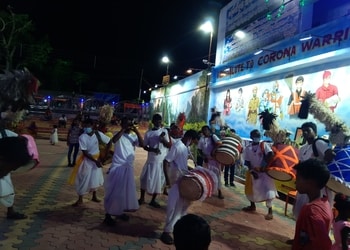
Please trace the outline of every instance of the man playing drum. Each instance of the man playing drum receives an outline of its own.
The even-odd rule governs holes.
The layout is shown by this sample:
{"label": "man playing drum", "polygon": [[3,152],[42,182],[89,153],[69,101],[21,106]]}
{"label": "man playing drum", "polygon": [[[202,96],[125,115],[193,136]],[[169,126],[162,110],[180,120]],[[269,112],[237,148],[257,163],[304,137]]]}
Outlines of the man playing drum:
{"label": "man playing drum", "polygon": [[167,210],[166,215],[166,220],[163,233],[160,238],[162,242],[169,245],[173,244],[173,239],[171,235],[170,235],[177,220],[186,214],[188,208],[191,204],[191,201],[181,196],[180,195],[178,181],[184,175],[189,172],[187,165],[187,161],[189,156],[189,146],[198,140],[198,133],[194,130],[188,130],[186,132],[181,140],[177,140],[171,147],[166,157],[165,158],[164,163],[169,171],[167,172],[170,183],[170,188],[168,192]]}
{"label": "man playing drum", "polygon": [[265,217],[266,220],[270,220],[273,219],[272,204],[272,200],[277,196],[277,192],[274,181],[271,177],[269,177],[265,171],[263,164],[269,162],[273,156],[273,152],[271,147],[266,143],[261,141],[261,135],[259,130],[255,129],[250,132],[250,137],[253,141],[245,150],[245,164],[249,170],[246,175],[245,192],[247,197],[250,202],[250,206],[245,207],[241,210],[248,212],[252,212],[256,211],[256,207],[255,202],[261,202],[265,201],[268,209],[268,213]]}
{"label": "man playing drum", "polygon": [[209,126],[203,126],[201,130],[203,135],[200,139],[198,143],[198,149],[201,155],[204,160],[203,165],[214,172],[216,174],[218,181],[218,196],[219,200],[224,198],[222,194],[221,188],[222,184],[221,179],[221,164],[217,161],[213,155],[213,152],[214,154],[216,148],[221,145],[221,141],[216,134],[211,134],[211,130],[210,130]]}

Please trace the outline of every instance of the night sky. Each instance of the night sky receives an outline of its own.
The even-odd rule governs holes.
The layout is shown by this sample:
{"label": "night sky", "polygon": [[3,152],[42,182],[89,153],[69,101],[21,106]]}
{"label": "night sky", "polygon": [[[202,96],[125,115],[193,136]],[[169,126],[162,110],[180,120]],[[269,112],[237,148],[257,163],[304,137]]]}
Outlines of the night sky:
{"label": "night sky", "polygon": [[[158,1],[153,0],[141,1],[120,1],[102,0],[98,1],[64,0],[7,0],[15,13],[28,13],[34,21],[38,29],[44,33],[49,34],[51,44],[54,49],[53,55],[69,57],[77,64],[80,70],[89,74],[92,79],[108,82],[112,93],[119,91],[123,100],[134,99],[138,97],[141,72],[143,68],[142,89],[148,89],[151,85],[160,84],[166,72],[166,65],[160,61],[165,54],[170,58],[169,71],[170,75],[185,76],[185,72],[189,67],[201,69],[206,67],[201,60],[208,57],[210,36],[197,29],[208,17],[214,18],[214,29],[216,29],[220,9],[231,1],[225,0],[208,1],[204,0]],[[215,58],[216,40],[215,30],[211,58]]]}

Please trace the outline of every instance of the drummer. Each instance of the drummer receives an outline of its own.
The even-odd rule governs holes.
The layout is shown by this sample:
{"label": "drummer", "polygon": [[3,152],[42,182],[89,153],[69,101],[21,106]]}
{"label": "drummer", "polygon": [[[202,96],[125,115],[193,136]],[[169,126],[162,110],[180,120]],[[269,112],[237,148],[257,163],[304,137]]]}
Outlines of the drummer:
{"label": "drummer", "polygon": [[203,167],[205,167],[211,170],[216,174],[218,181],[218,198],[220,199],[224,199],[224,196],[222,194],[221,188],[222,184],[221,177],[221,172],[222,165],[212,156],[215,151],[222,143],[218,136],[216,134],[212,134],[209,126],[206,125],[201,128],[202,136],[198,143],[198,148],[199,152],[203,159]]}
{"label": "drummer", "polygon": [[166,216],[166,220],[163,232],[160,238],[162,242],[169,245],[173,245],[173,239],[171,235],[174,226],[178,219],[185,215],[189,206],[190,206],[192,202],[180,196],[179,187],[177,182],[182,176],[188,172],[187,162],[189,155],[189,151],[188,147],[193,143],[197,142],[198,138],[198,133],[194,130],[187,130],[181,140],[176,140],[171,146],[167,155],[165,158],[164,163],[169,170],[165,172],[170,175],[166,178],[168,178],[170,182],[170,188],[168,192],[168,196]]}
{"label": "drummer", "polygon": [[245,166],[247,166],[249,170],[246,174],[245,193],[247,198],[250,202],[249,206],[243,208],[242,210],[246,212],[256,212],[256,202],[261,202],[265,201],[266,207],[268,208],[268,212],[265,216],[266,220],[273,220],[273,214],[272,203],[273,199],[277,197],[277,190],[275,186],[274,180],[266,173],[264,165],[271,160],[274,154],[272,149],[268,143],[261,141],[261,135],[258,129],[253,129],[250,133],[250,138],[252,139],[252,143],[247,147],[245,149]]}
{"label": "drummer", "polygon": [[[311,158],[316,158],[323,161],[327,163],[331,162],[334,158],[335,155],[330,145],[324,139],[318,138],[317,133],[317,125],[312,122],[304,122],[301,127],[304,140],[305,138],[306,144],[302,145],[299,151],[299,160],[304,161]],[[296,197],[295,203],[293,207],[293,215],[295,219],[297,219],[300,211],[301,207],[309,201],[307,195],[298,193]],[[331,207],[333,206],[334,194],[331,190],[326,187],[322,189],[323,195],[328,197]]]}

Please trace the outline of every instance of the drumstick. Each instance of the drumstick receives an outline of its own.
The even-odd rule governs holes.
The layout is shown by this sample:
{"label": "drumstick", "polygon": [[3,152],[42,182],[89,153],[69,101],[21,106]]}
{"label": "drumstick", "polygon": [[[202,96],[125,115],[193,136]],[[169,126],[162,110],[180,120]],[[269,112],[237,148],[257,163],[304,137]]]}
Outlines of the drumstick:
{"label": "drumstick", "polygon": [[188,147],[188,151],[190,156],[194,163],[195,168],[197,165],[193,155],[190,149]]}

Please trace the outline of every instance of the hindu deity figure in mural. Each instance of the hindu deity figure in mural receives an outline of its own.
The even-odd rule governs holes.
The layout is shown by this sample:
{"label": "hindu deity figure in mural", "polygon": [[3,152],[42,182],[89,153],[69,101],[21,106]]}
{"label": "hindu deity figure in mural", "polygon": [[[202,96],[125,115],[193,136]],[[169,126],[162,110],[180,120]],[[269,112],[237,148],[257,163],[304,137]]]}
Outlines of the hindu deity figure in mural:
{"label": "hindu deity figure in mural", "polygon": [[257,94],[258,90],[258,86],[254,86],[252,90],[252,96],[248,104],[248,109],[247,120],[246,118],[247,123],[254,125],[256,125],[256,124],[258,120],[258,114],[259,102],[260,102],[259,98]]}
{"label": "hindu deity figure in mural", "polygon": [[270,94],[270,98],[272,109],[272,113],[274,113],[281,119],[283,119],[283,113],[281,109],[281,105],[283,100],[283,97],[279,89],[279,82],[277,81],[275,81],[273,85],[273,88]]}

